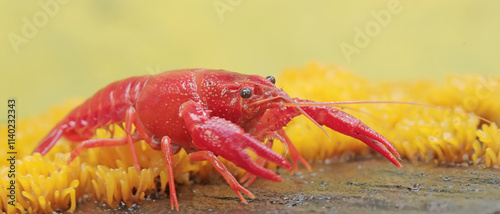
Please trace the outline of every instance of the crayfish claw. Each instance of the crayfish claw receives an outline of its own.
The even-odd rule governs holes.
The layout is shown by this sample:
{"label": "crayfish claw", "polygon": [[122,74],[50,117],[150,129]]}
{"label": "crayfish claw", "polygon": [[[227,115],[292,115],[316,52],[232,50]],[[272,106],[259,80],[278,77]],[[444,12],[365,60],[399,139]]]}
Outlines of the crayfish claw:
{"label": "crayfish claw", "polygon": [[306,112],[320,125],[324,125],[338,132],[362,141],[367,145],[375,150],[395,165],[401,168],[402,166],[399,161],[401,158],[399,154],[391,143],[387,139],[377,132],[369,127],[353,116],[343,111],[326,106],[312,106],[308,107],[300,107]]}
{"label": "crayfish claw", "polygon": [[281,177],[277,175],[273,172],[255,163],[245,149],[248,148],[254,151],[257,155],[286,169],[291,170],[291,165],[287,160],[261,143],[251,135],[247,133],[239,126],[225,119],[216,117],[210,117],[198,103],[191,101],[184,103],[181,107],[181,115],[184,119],[188,130],[192,138],[193,142],[199,150],[206,150],[218,155],[230,161],[236,165],[257,176],[278,182],[282,181]]}

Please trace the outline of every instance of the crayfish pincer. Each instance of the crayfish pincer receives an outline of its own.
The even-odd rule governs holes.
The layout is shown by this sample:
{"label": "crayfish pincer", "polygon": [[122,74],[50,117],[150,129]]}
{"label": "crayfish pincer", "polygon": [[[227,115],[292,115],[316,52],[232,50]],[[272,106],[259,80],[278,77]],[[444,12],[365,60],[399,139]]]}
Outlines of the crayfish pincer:
{"label": "crayfish pincer", "polygon": [[[278,139],[288,146],[295,171],[299,161],[309,168],[308,164],[300,155],[282,128],[295,117],[303,114],[321,128],[325,126],[341,133],[360,140],[381,154],[397,166],[402,167],[398,160],[399,155],[392,144],[384,137],[364,124],[358,119],[325,103],[320,103],[291,97],[284,91],[275,87],[275,78],[241,74],[222,70],[200,69],[186,69],[166,72],[155,75],[133,77],[112,83],[99,91],[63,118],[37,146],[33,152],[38,152],[44,155],[51,149],[60,138],[64,137],[71,141],[80,143],[72,153],[68,162],[72,161],[83,149],[98,147],[129,145],[135,167],[138,171],[140,167],[133,145],[137,141],[144,140],[154,149],[163,151],[168,170],[171,204],[171,208],[179,210],[174,183],[172,154],[177,153],[182,147],[193,161],[209,160],[238,195],[242,202],[247,203],[241,192],[253,198],[253,194],[238,183],[216,156],[221,156],[247,171],[246,178],[252,177],[247,184],[251,183],[256,176],[279,182],[283,178],[263,166],[267,160],[291,171],[293,166],[283,157],[270,149],[274,139]],[[98,128],[108,129],[115,124],[122,126],[126,134],[124,138],[91,139]],[[255,163],[245,149],[253,150],[259,158]],[[132,133],[132,124],[135,129]]]}

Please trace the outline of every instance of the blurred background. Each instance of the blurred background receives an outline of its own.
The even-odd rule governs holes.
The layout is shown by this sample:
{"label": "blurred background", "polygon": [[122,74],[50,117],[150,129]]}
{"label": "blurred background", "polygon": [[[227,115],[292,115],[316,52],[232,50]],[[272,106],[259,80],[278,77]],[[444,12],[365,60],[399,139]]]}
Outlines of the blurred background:
{"label": "blurred background", "polygon": [[[450,73],[461,74],[473,73],[486,75],[498,75],[500,46],[500,1],[457,1],[449,0],[437,1],[386,0],[366,1],[319,1],[251,0],[165,1],[159,3],[119,0],[102,1],[98,0],[79,1],[65,0],[16,1],[0,0],[0,73],[0,110],[5,111],[7,97],[16,97],[18,101],[18,116],[25,117],[39,113],[72,97],[87,97],[111,82],[130,76],[152,74],[167,70],[199,67],[224,69],[244,73],[265,75],[277,75],[285,68],[302,66],[311,61],[340,66],[367,78],[384,81],[416,79],[440,79]],[[3,115],[0,122],[6,122]]]}

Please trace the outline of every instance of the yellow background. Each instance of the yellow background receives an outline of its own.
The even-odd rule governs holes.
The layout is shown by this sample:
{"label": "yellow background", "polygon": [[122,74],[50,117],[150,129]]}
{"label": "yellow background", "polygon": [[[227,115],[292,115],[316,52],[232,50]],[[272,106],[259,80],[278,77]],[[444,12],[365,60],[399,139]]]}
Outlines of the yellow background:
{"label": "yellow background", "polygon": [[[43,111],[72,97],[88,97],[100,88],[115,80],[134,75],[143,75],[167,70],[198,67],[215,68],[262,75],[277,74],[285,67],[300,67],[313,60],[326,64],[335,64],[372,79],[385,80],[396,80],[418,78],[442,78],[448,73],[478,73],[486,75],[498,75],[500,44],[500,1],[418,1],[404,0],[350,1],[222,0],[190,1],[157,1],[153,2],[122,0],[96,0],[82,1],[68,0],[64,3],[54,0],[22,1],[0,0],[0,111],[6,113],[7,97],[18,98],[18,116],[25,117]],[[355,28],[363,29],[377,20],[372,14],[388,10],[388,4],[398,4],[402,11],[392,15],[386,27],[380,27],[380,32],[370,38],[370,42],[348,60],[339,47],[343,43],[353,45],[356,37]],[[43,22],[43,13],[47,18],[46,23],[38,24],[36,34],[28,36],[27,43],[15,45],[12,41],[12,34],[22,37],[26,22]],[[51,3],[50,8],[54,13],[50,14],[40,5]],[[0,116],[1,122],[5,122],[5,116]]]}

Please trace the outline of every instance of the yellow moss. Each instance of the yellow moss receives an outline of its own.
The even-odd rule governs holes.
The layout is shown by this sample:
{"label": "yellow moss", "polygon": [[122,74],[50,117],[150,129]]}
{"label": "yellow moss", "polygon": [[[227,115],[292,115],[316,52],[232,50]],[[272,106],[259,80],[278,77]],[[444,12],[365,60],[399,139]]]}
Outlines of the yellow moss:
{"label": "yellow moss", "polygon": [[[429,81],[414,81],[381,83],[371,82],[350,72],[333,67],[311,63],[300,69],[286,69],[276,83],[292,96],[318,101],[390,100],[416,102],[442,106],[454,110],[449,110],[407,105],[385,104],[344,105],[346,111],[354,115],[389,139],[403,157],[412,162],[423,161],[433,161],[443,164],[472,163],[489,167],[500,167],[500,130],[495,123],[481,125],[478,115],[492,121],[500,121],[500,79],[477,76],[451,76],[443,82]],[[134,144],[142,170],[138,173],[133,165],[128,146],[89,149],[82,152],[71,164],[67,164],[69,153],[77,146],[62,139],[46,156],[29,155],[37,143],[63,116],[83,100],[72,100],[39,116],[18,120],[17,140],[16,197],[17,202],[15,206],[8,205],[7,190],[10,180],[7,176],[9,167],[5,158],[0,159],[0,210],[11,213],[18,212],[50,212],[60,210],[76,210],[77,202],[86,196],[103,202],[115,209],[122,201],[128,206],[141,201],[148,195],[158,191],[164,194],[167,188],[168,176],[162,152],[153,150],[144,141]],[[308,160],[321,160],[332,158],[346,159],[359,155],[366,157],[375,153],[362,143],[327,129],[328,137],[317,127],[301,115],[293,120],[285,129],[301,154]],[[186,152],[182,151],[173,157],[175,182],[187,184],[194,175],[204,180],[218,174],[208,162],[190,162]],[[227,167],[237,178],[245,173],[233,164],[223,160]],[[276,142],[272,148],[282,154],[286,154],[286,147]],[[105,130],[98,130],[94,138],[107,138],[111,136]],[[125,136],[116,127],[115,137]],[[7,126],[1,125],[0,133],[6,133]],[[6,147],[0,147],[0,152],[6,155]],[[276,168],[272,163],[268,168]]]}

